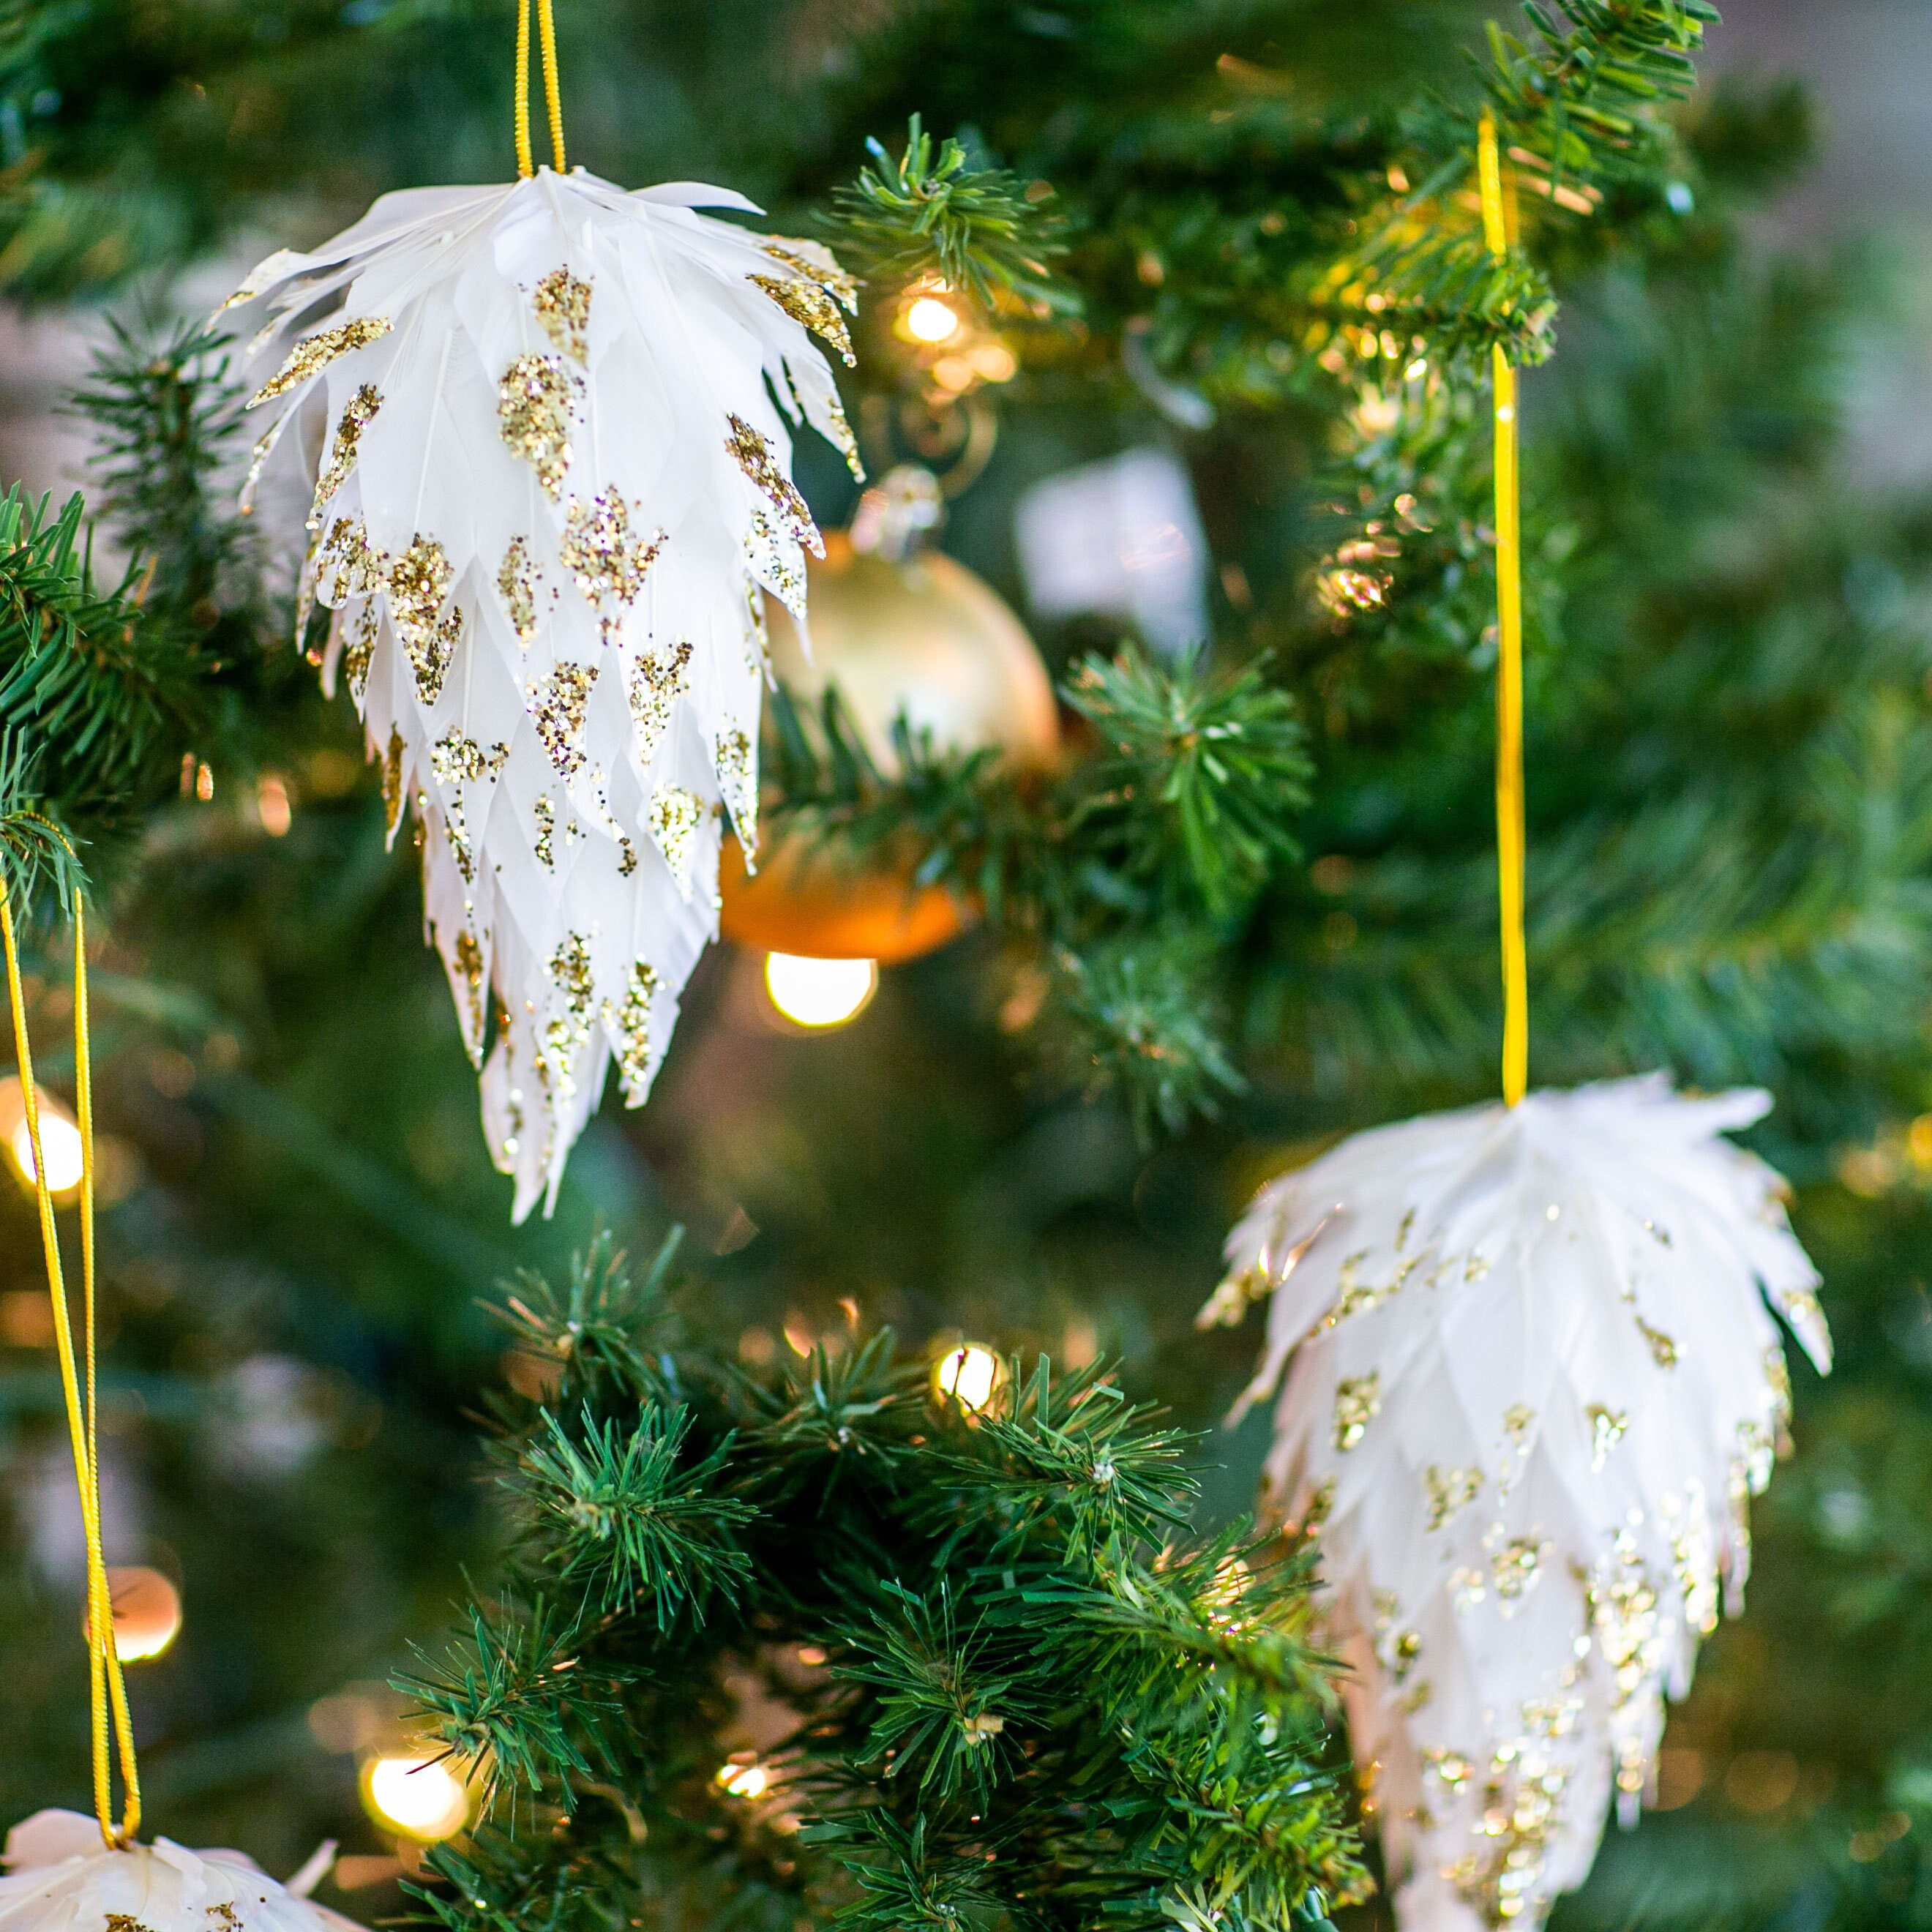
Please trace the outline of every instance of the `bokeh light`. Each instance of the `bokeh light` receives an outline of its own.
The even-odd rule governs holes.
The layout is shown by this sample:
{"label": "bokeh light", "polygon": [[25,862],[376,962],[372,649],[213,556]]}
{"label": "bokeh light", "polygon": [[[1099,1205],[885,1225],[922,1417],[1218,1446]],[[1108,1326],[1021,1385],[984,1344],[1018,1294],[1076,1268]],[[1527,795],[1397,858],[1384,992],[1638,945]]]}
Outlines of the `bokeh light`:
{"label": "bokeh light", "polygon": [[961,327],[958,315],[944,302],[931,296],[921,296],[912,301],[905,311],[904,326],[908,334],[920,342],[935,344],[950,340]]}
{"label": "bokeh light", "polygon": [[452,1761],[424,1754],[386,1754],[374,1758],[364,1768],[362,1784],[366,1806],[379,1824],[422,1843],[434,1843],[453,1836],[464,1827],[469,1814],[469,1792]]}
{"label": "bokeh light", "polygon": [[[82,1142],[79,1128],[71,1113],[59,1101],[36,1084],[41,1143],[47,1162],[50,1190],[56,1195],[65,1194],[78,1187],[82,1176]],[[0,1080],[0,1124],[19,1179],[30,1192],[34,1187],[35,1171],[32,1139],[27,1121],[24,1094],[17,1075]]]}
{"label": "bokeh light", "polygon": [[991,1399],[999,1379],[999,1359],[992,1351],[976,1343],[964,1343],[941,1358],[934,1371],[934,1385],[941,1395],[950,1397],[969,1412],[982,1409]]}
{"label": "bokeh light", "polygon": [[818,1029],[835,1028],[854,1019],[871,1000],[878,983],[878,964],[872,959],[820,958],[774,952],[768,956],[764,974],[769,996],[778,1012],[798,1025]]}

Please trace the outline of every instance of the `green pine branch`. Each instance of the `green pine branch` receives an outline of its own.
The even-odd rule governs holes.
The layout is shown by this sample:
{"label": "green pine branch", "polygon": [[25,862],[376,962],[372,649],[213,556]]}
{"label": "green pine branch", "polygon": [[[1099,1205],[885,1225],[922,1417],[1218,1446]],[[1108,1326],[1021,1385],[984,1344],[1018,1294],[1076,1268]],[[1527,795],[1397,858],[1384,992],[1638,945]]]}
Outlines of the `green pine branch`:
{"label": "green pine branch", "polygon": [[1043,314],[1076,311],[1078,298],[1054,273],[1052,262],[1065,252],[1061,220],[1042,196],[1009,170],[980,164],[957,137],[936,145],[915,112],[896,162],[876,139],[866,140],[872,160],[851,184],[836,190],[824,226],[828,238],[872,278],[900,285],[927,273],[989,308],[1002,296],[1015,298]]}

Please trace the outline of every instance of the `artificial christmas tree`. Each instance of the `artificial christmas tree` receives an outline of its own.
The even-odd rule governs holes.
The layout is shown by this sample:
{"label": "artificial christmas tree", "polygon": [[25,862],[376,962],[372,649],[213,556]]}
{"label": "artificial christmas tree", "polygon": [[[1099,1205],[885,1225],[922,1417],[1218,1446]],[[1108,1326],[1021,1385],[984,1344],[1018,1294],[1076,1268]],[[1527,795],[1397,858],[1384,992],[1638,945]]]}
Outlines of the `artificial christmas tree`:
{"label": "artificial christmas tree", "polygon": [[[1000,435],[946,546],[1021,605],[1006,532],[1035,480],[1128,448],[1163,446],[1187,463],[1211,552],[1210,649],[1177,666],[1090,625],[1028,616],[1078,722],[1048,782],[916,753],[896,772],[868,772],[821,718],[770,752],[767,834],[795,832],[844,864],[905,840],[923,877],[985,908],[982,931],[885,980],[856,1025],[812,1040],[770,1031],[753,980],[725,952],[695,975],[652,1105],[586,1126],[556,1222],[512,1234],[474,1137],[472,1085],[357,746],[286,645],[286,590],[208,484],[236,397],[220,352],[142,340],[93,386],[118,441],[94,504],[136,562],[123,596],[56,543],[9,541],[8,722],[38,730],[43,762],[10,793],[83,831],[88,876],[109,893],[101,966],[105,1128],[128,1155],[127,1192],[104,1229],[104,1294],[120,1328],[106,1442],[118,1560],[153,1560],[184,1582],[182,1636],[132,1686],[164,1828],[197,1842],[242,1842],[277,1870],[328,1828],[356,1834],[343,1883],[406,1857],[357,1818],[359,1718],[410,1637],[442,1621],[502,1534],[466,1478],[464,1409],[502,1343],[472,1302],[520,1263],[557,1278],[601,1211],[627,1231],[678,1216],[707,1248],[694,1317],[767,1386],[794,1346],[848,1348],[847,1302],[944,1354],[958,1334],[1119,1356],[1121,1378],[1205,1423],[1244,1378],[1238,1338],[1184,1339],[1238,1202],[1262,1178],[1353,1130],[1480,1097],[1496,1030],[1490,841],[1490,469],[1483,366],[1499,337],[1520,362],[1562,331],[1564,356],[1525,380],[1530,958],[1538,992],[1539,1075],[1560,1082],[1671,1063],[1702,1087],[1775,1090],[1756,1143],[1797,1188],[1840,1359],[1826,1394],[1795,1367],[1798,1456],[1759,1511],[1751,1617],[1719,1632],[1665,1741],[1660,1798],[1564,1910],[1585,1923],[1893,1922],[1916,1881],[1924,1723],[1912,1458],[1922,1436],[1914,1245],[1923,1239],[1922,519],[1847,499],[1826,500],[1832,410],[1820,373],[1856,282],[1762,266],[1736,239],[1744,201],[1802,143],[1785,97],[1664,104],[1703,10],[1580,6],[1460,67],[1481,10],[968,1],[867,10],[566,6],[574,147],[620,179],[734,180],[785,233],[816,233],[863,280],[848,410],[962,447],[973,410]],[[498,176],[508,90],[481,24],[433,7],[35,14],[7,76],[4,275],[16,290],[101,285],[118,266],[168,261],[268,193],[280,232],[320,237],[379,190]],[[1,1304],[9,1363],[9,1660],[29,1713],[5,1780],[16,1816],[56,1792],[72,1754],[74,1608],[34,1473],[46,1460],[38,1343]],[[940,280],[1016,364],[955,406],[944,352],[894,332]],[[1469,170],[1475,111],[1496,110],[1525,206],[1520,247],[1501,266],[1481,241]],[[596,1840],[541,1910],[608,1916],[623,1808],[585,1792],[578,1829]],[[499,1898],[557,1876],[542,1834],[488,1844]],[[835,454],[801,446],[796,480],[827,526],[851,514]],[[1239,1438],[1204,1514],[1234,1514],[1261,1444]],[[967,145],[950,164],[894,131],[920,109]],[[890,156],[820,229],[865,136]],[[30,1282],[24,1222],[8,1235],[9,1268]],[[396,1909],[393,1893],[341,1895],[360,1916]],[[52,998],[56,940],[30,941]]]}

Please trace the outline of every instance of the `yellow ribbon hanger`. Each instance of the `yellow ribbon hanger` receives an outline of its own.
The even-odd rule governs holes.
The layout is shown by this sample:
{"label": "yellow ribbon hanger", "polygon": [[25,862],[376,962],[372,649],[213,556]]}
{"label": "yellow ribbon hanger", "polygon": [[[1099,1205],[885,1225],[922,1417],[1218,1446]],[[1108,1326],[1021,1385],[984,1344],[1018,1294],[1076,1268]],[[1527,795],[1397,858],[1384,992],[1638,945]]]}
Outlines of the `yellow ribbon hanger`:
{"label": "yellow ribbon hanger", "polygon": [[[15,928],[4,882],[0,882],[0,924],[24,1109],[33,1159],[34,1184],[62,1380],[86,1544],[88,1605],[86,1626],[90,1664],[92,1761],[95,1808],[104,1840],[110,1849],[124,1848],[139,1832],[141,1804],[133,1731],[113,1622],[102,1538],[97,1424],[96,1258],[94,1238],[94,1163],[84,914],[78,886],[74,898],[75,1058],[77,1114],[83,1156],[79,1204],[82,1278],[82,1346],[78,1368],[63,1274],[60,1243],[43,1147]],[[113,1816],[112,1767],[116,1746],[124,1792],[120,1822]],[[74,856],[66,838],[50,821],[40,820],[57,840]]]}
{"label": "yellow ribbon hanger", "polygon": [[[1502,954],[1504,1000],[1502,1083],[1506,1103],[1513,1108],[1523,1096],[1527,1087],[1528,1018],[1524,901],[1526,834],[1522,727],[1522,641],[1517,392],[1515,370],[1502,346],[1492,348],[1496,550],[1498,641],[1496,794]],[[1505,192],[1493,115],[1486,109],[1480,122],[1478,152],[1480,193],[1486,243],[1493,258],[1507,256],[1515,225],[1513,191]]]}
{"label": "yellow ribbon hanger", "polygon": [[[530,0],[518,0],[514,103],[516,145],[520,178],[530,178],[534,173],[530,113]],[[545,94],[555,170],[560,174],[566,170],[553,11],[553,0],[538,0],[538,22]]]}

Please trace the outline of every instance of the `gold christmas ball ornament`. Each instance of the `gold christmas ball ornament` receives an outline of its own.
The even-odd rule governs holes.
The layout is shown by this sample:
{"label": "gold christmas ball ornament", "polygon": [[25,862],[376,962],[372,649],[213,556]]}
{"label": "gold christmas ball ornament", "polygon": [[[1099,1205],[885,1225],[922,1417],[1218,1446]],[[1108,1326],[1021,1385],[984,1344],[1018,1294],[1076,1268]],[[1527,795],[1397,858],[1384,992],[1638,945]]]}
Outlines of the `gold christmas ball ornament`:
{"label": "gold christmas ball ornament", "polygon": [[[980,578],[949,556],[916,547],[916,536],[938,521],[938,490],[927,472],[894,471],[862,503],[850,532],[828,532],[825,560],[809,565],[812,655],[808,660],[789,616],[771,606],[771,652],[774,670],[802,707],[812,707],[835,685],[861,741],[884,772],[896,770],[891,727],[901,712],[940,751],[995,747],[1023,766],[1048,764],[1059,748],[1059,724],[1051,680],[1032,640],[1015,614]],[[896,964],[937,949],[958,935],[972,917],[971,908],[944,886],[916,886],[908,854],[860,861],[788,840],[773,842],[748,876],[736,841],[726,840],[722,870],[722,932],[741,945],[803,957],[865,958]]]}

